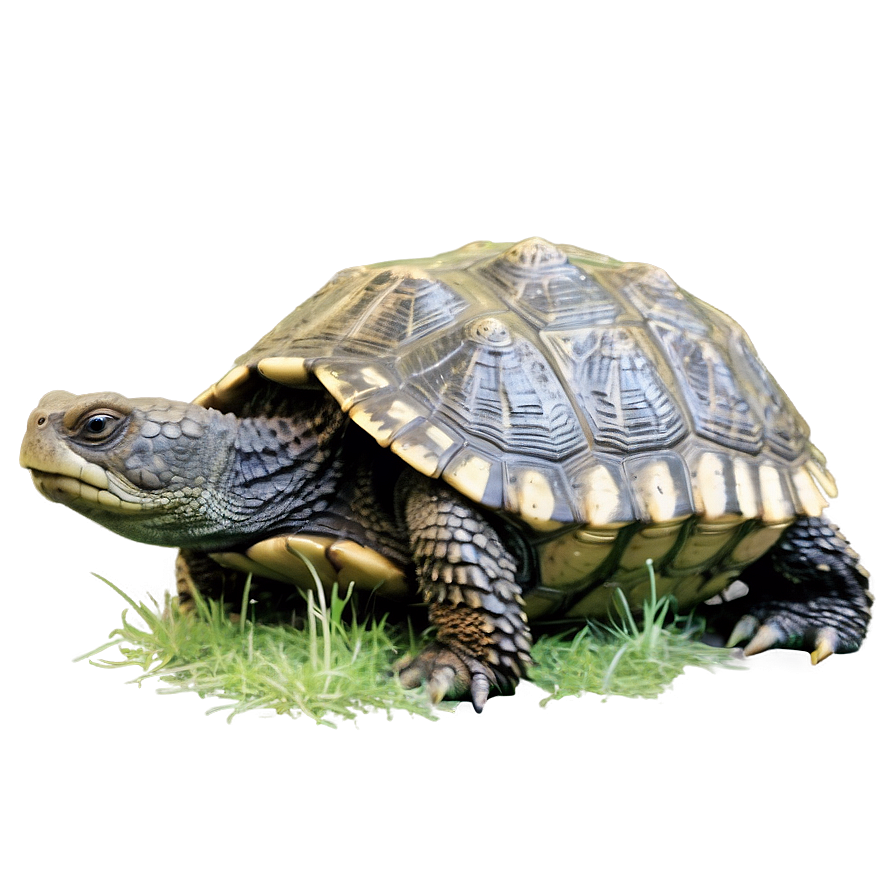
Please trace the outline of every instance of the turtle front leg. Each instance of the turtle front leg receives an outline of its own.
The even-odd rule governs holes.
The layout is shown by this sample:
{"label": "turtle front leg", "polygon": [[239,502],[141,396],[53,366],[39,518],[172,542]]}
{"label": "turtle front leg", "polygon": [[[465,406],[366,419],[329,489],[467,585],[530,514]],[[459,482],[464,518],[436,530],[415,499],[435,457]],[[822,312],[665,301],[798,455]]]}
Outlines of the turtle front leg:
{"label": "turtle front leg", "polygon": [[225,569],[214,561],[206,553],[181,548],[176,558],[175,567],[178,607],[181,612],[190,613],[195,609],[194,597],[197,592],[207,599],[223,599],[230,605],[235,605],[238,609],[240,595],[245,582],[245,574],[240,574],[239,579],[235,572]]}
{"label": "turtle front leg", "polygon": [[436,639],[417,655],[400,661],[395,668],[402,685],[412,688],[425,683],[434,703],[446,698],[469,698],[478,713],[492,693],[511,694],[530,660],[532,641],[522,603],[522,590],[516,579],[517,562],[493,527],[455,492],[431,480],[408,476],[399,492],[417,572],[419,592],[428,606],[430,623],[436,627]]}
{"label": "turtle front leg", "polygon": [[734,612],[740,617],[730,634],[728,647],[747,642],[744,653],[749,656],[773,648],[803,649],[810,652],[813,665],[833,654],[857,651],[865,636],[869,622],[872,599],[867,571],[860,565],[858,556],[836,527],[821,517],[801,518],[791,526],[772,550],[744,572],[740,579],[750,588],[747,595],[719,608],[721,616]]}

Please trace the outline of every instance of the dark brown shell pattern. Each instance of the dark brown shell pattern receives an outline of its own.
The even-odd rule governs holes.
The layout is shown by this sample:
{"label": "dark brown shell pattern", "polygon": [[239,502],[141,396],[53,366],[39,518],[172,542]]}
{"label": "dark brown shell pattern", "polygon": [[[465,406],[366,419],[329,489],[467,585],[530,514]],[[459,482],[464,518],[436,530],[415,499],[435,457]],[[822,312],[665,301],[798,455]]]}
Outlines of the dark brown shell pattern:
{"label": "dark brown shell pattern", "polygon": [[316,377],[358,425],[420,472],[442,479],[470,499],[519,523],[538,552],[542,585],[526,599],[530,616],[604,614],[617,584],[628,589],[636,603],[650,591],[643,561],[653,560],[660,590],[673,588],[684,605],[715,595],[773,543],[797,515],[818,515],[836,490],[820,453],[809,443],[809,429],[757,356],[745,332],[732,319],[678,287],[663,270],[533,238],[516,244],[473,243],[433,258],[383,263],[345,270],[283,320],[237,363],[288,385]]}

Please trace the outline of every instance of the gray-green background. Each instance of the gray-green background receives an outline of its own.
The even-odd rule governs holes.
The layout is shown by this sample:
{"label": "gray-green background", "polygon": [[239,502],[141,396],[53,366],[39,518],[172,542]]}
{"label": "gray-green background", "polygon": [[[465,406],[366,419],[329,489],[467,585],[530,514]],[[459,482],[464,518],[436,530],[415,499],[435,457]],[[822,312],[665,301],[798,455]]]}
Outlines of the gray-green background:
{"label": "gray-green background", "polygon": [[[5,814],[13,821],[3,873],[16,893],[290,892],[565,893],[887,891],[888,821],[894,795],[890,661],[896,600],[893,575],[892,62],[882,3],[458,3],[24,3],[4,5],[0,18],[0,228],[6,436],[2,457],[5,591],[3,645]],[[124,685],[129,676],[69,662],[102,641],[122,611],[119,597],[89,575],[96,570],[137,597],[172,587],[172,552],[126,543],[39,497],[15,464],[27,413],[50,388],[190,398],[227,370],[232,359],[340,268],[389,258],[431,255],[476,239],[515,240],[534,235],[664,267],[680,285],[736,317],[811,426],[842,491],[831,513],[871,568],[879,605],[865,649],[811,669],[807,655],[779,652],[754,658],[749,673],[688,673],[659,701],[569,699],[542,711],[531,685],[475,717],[469,704],[440,720],[367,718],[335,731],[278,718],[205,716],[206,703]]]}

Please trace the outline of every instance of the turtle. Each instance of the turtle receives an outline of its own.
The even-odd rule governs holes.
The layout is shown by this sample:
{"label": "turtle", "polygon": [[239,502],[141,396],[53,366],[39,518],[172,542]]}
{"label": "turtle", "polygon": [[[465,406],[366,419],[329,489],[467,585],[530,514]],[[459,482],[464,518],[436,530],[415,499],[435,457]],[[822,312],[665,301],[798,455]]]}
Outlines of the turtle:
{"label": "turtle", "polygon": [[196,588],[235,594],[248,572],[266,581],[307,588],[312,579],[353,587],[390,602],[426,608],[432,639],[394,669],[403,686],[426,688],[432,700],[468,698],[479,713],[490,695],[512,693],[531,664],[532,630],[553,620],[601,618],[611,613],[617,587],[637,611],[653,587],[674,594],[681,610],[716,603],[730,646],[744,645],[747,656],[775,647],[807,650],[813,662],[860,648],[870,620],[869,578],[853,548],[823,513],[837,488],[806,424],[733,319],[679,287],[663,269],[533,237],[516,243],[474,242],[438,256],[353,267],[340,272],[237,359],[229,372],[191,402],[95,394],[48,393],[30,417],[20,456],[41,493],[134,540],[178,548],[177,589],[186,602]]}

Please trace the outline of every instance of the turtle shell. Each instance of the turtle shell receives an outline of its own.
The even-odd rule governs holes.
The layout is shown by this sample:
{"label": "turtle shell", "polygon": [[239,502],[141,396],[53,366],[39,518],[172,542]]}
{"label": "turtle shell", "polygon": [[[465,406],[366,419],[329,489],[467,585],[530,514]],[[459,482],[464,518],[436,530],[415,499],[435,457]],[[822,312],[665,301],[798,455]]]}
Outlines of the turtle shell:
{"label": "turtle shell", "polygon": [[[513,519],[539,547],[543,589],[565,591],[613,557],[616,571],[636,570],[646,556],[663,557],[680,593],[690,570],[701,569],[727,548],[731,562],[712,568],[728,580],[765,550],[797,515],[818,515],[836,489],[819,452],[810,444],[808,427],[758,357],[746,333],[731,318],[681,289],[660,269],[534,238],[515,244],[477,242],[432,258],[388,262],[344,270],[284,319],[237,362],[239,366],[197,400],[224,409],[257,373],[289,386],[323,385],[359,426],[425,476],[440,477],[471,500]],[[690,589],[702,598],[720,583],[703,578]],[[624,550],[618,535],[628,531]]]}

